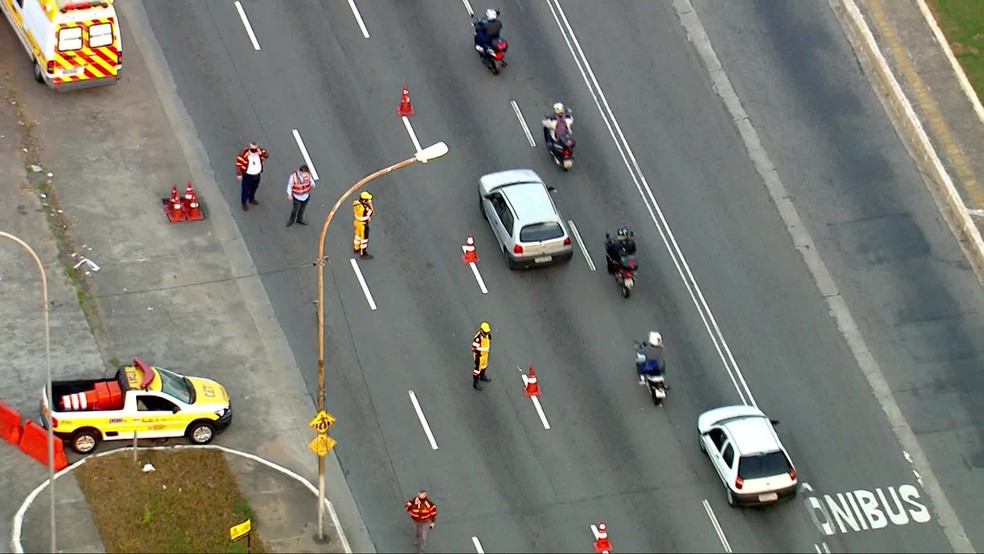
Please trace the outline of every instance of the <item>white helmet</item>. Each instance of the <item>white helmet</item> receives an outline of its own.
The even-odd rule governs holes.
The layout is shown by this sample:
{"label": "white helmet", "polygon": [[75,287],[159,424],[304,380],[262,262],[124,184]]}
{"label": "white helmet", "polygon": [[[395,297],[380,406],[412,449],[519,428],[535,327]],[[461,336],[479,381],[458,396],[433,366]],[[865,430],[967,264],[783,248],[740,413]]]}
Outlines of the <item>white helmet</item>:
{"label": "white helmet", "polygon": [[557,115],[561,115],[565,113],[566,112],[566,108],[563,103],[559,102],[558,102],[554,104],[553,105],[553,109],[555,114]]}
{"label": "white helmet", "polygon": [[649,343],[653,346],[662,346],[662,338],[659,332],[653,331],[649,333]]}
{"label": "white helmet", "polygon": [[493,21],[497,18],[498,12],[496,9],[488,8],[490,9],[487,9],[485,14],[488,21]]}

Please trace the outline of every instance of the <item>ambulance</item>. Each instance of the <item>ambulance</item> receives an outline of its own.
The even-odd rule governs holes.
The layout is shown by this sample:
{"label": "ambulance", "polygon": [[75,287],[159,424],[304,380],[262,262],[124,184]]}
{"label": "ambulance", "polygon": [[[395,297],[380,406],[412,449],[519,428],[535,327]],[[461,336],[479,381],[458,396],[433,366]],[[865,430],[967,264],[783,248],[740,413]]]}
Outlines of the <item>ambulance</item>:
{"label": "ambulance", "polygon": [[0,0],[0,7],[32,60],[35,79],[57,90],[64,90],[113,84],[120,80],[122,65],[122,49],[119,22],[112,0]]}

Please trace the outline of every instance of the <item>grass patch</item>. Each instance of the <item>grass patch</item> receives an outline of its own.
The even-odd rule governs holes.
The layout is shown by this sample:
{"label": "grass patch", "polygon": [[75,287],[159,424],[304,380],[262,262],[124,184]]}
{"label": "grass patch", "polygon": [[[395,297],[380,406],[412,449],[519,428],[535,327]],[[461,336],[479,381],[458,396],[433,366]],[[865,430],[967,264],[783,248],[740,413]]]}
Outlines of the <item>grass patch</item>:
{"label": "grass patch", "polygon": [[[76,472],[77,481],[88,502],[107,553],[154,552],[165,553],[246,552],[245,538],[241,544],[229,541],[229,527],[252,518],[251,552],[265,552],[264,546],[256,533],[258,522],[249,503],[242,494],[223,452],[207,449],[186,449],[178,451],[141,451],[135,464],[130,450],[87,460]],[[147,473],[141,471],[145,463],[151,463],[157,470]]]}
{"label": "grass patch", "polygon": [[929,5],[945,35],[954,54],[960,63],[979,98],[984,90],[984,3],[979,0],[929,0]]}

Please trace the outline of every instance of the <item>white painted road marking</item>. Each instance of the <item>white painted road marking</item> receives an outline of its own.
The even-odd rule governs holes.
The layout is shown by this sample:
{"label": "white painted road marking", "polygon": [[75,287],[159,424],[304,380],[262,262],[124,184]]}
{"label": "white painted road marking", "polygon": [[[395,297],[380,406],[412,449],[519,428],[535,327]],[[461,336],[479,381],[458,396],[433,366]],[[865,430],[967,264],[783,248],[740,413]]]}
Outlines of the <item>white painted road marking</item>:
{"label": "white painted road marking", "polygon": [[596,541],[597,540],[601,537],[600,536],[597,526],[591,523],[590,527],[594,537]]}
{"label": "white painted road marking", "polygon": [[[483,294],[489,293],[483,279],[480,274],[476,264],[473,262],[469,262],[469,265],[478,283]],[[466,247],[462,244],[462,251],[466,253]]]}
{"label": "white painted road marking", "polygon": [[819,544],[814,544],[816,550],[818,554],[830,554],[830,549],[826,542],[823,542]]}
{"label": "white painted road marking", "polygon": [[596,268],[587,250],[585,245],[582,240],[578,230],[573,220],[569,220],[568,222],[575,239],[580,247],[582,252],[591,271],[595,271]]}
{"label": "white painted road marking", "polygon": [[421,424],[433,450],[437,450],[438,446],[427,421],[417,400],[415,393],[411,390],[409,390],[409,396]]}
{"label": "white painted road marking", "polygon": [[725,552],[730,553],[732,552],[731,546],[720,525],[708,501],[705,498],[702,503],[710,521],[720,540]]}
{"label": "white painted road marking", "polygon": [[484,551],[482,546],[477,536],[473,536],[472,541],[477,553],[480,554],[484,554]]}
{"label": "white painted road marking", "polygon": [[931,519],[929,510],[920,500],[919,488],[906,484],[895,487],[877,488],[872,491],[862,489],[833,494],[825,494],[821,497],[812,495],[806,499],[806,507],[820,532],[826,536],[886,528],[890,523],[896,526],[903,526],[913,523],[928,523]]}
{"label": "white painted road marking", "polygon": [[726,370],[742,402],[753,406],[757,405],[719,326],[678,244],[625,136],[617,121],[569,22],[559,0],[546,0],[549,7],[580,72],[603,118],[624,163],[645,205],[696,308]]}
{"label": "white painted road marking", "polygon": [[[550,426],[537,396],[530,396],[531,399],[538,414],[542,424],[545,430],[549,430]],[[528,383],[528,377],[518,365],[517,368],[520,371],[524,386],[524,390]]]}
{"label": "white painted road marking", "polygon": [[470,3],[469,0],[462,0],[463,4],[468,12],[470,16],[474,16],[474,12]]}
{"label": "white painted road marking", "polygon": [[245,28],[249,38],[252,43],[254,50],[258,51],[261,49],[244,9],[239,1],[234,2],[234,3],[243,24]]}
{"label": "white painted road marking", "polygon": [[517,103],[515,100],[511,100],[510,103],[516,116],[529,143],[531,147],[535,147],[535,142],[529,128]]}
{"label": "white painted road marking", "polygon": [[311,171],[310,172],[312,179],[315,181],[319,180],[319,176],[303,141],[297,129],[293,129],[292,133],[297,144],[301,152],[303,158]]}
{"label": "white painted road marking", "polygon": [[408,117],[402,115],[402,120],[415,148],[415,152],[421,152],[421,147],[419,142],[412,127]]}
{"label": "white painted road marking", "polygon": [[365,280],[356,260],[355,258],[350,259],[351,265],[354,271],[367,300],[371,310],[376,311],[377,307],[370,292]]}
{"label": "white painted road marking", "polygon": [[364,38],[369,39],[370,37],[369,33],[354,0],[348,0],[351,9],[356,19]]}

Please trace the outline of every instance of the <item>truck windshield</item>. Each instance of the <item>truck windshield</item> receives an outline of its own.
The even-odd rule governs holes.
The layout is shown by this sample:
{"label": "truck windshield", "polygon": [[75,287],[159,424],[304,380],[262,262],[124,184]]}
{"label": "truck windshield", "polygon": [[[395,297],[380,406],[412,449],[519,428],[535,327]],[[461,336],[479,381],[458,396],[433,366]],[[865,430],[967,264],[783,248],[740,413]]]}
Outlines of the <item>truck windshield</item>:
{"label": "truck windshield", "polygon": [[185,379],[165,369],[155,368],[161,379],[161,392],[169,395],[177,399],[186,404],[194,404],[193,400],[194,392]]}

